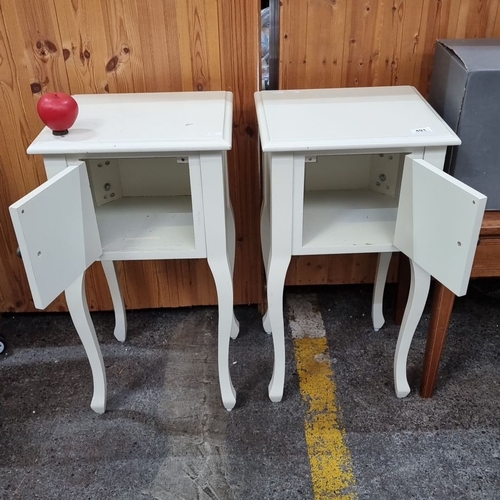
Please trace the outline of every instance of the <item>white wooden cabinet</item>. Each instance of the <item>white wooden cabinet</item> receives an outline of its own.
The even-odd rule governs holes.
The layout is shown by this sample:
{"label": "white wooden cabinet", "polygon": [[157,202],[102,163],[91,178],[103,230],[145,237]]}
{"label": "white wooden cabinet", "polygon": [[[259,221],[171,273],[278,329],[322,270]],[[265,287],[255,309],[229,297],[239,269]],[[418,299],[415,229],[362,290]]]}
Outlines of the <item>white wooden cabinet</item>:
{"label": "white wooden cabinet", "polygon": [[105,412],[106,380],[102,357],[86,302],[84,287],[84,272],[95,261],[101,259],[111,292],[116,316],[115,336],[122,342],[126,336],[126,320],[123,300],[113,262],[117,260],[174,259],[207,258],[215,280],[219,305],[219,375],[223,404],[229,410],[235,405],[235,392],[230,379],[228,360],[229,338],[238,335],[238,324],[233,314],[233,296],[232,275],[234,264],[235,240],[234,219],[228,193],[226,153],[231,147],[232,119],[232,94],[227,92],[75,95],[80,111],[75,125],[66,136],[55,136],[46,127],[28,149],[28,153],[43,155],[48,181],[9,207],[36,308],[44,309],[64,290],[70,312],[91,364],[94,382],[94,394],[91,406],[97,413]]}
{"label": "white wooden cabinet", "polygon": [[399,250],[410,258],[412,277],[410,294],[397,344],[394,363],[394,380],[397,397],[405,397],[410,391],[406,376],[406,363],[411,341],[425,304],[432,275],[459,296],[466,292],[486,201],[485,196],[442,172],[447,146],[460,144],[460,140],[413,87],[385,87],[257,92],[255,97],[264,161],[263,174],[264,196],[261,224],[262,249],[267,278],[268,310],[264,318],[264,329],[273,335],[275,358],[273,375],[269,388],[270,399],[277,402],[282,398],[284,379],[283,287],[288,266],[292,255],[356,253],[379,253],[372,308],[372,319],[376,331],[383,325],[382,299],[391,253]]}

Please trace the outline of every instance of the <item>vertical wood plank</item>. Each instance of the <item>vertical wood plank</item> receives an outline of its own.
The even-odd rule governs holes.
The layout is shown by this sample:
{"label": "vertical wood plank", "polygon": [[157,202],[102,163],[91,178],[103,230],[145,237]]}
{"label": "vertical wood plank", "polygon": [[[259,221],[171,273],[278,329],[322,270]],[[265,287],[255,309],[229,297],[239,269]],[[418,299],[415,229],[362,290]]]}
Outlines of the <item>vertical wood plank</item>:
{"label": "vertical wood plank", "polygon": [[346,24],[347,28],[343,41],[345,56],[345,63],[343,67],[342,86],[366,86],[368,82],[376,79],[376,68],[380,55],[380,30],[383,19],[383,9],[377,0],[369,0],[365,2],[350,2],[347,14]]}
{"label": "vertical wood plank", "polygon": [[103,93],[107,83],[105,66],[99,59],[99,53],[103,47],[107,47],[106,29],[100,0],[92,0],[85,2],[78,0],[67,2],[63,0],[55,0],[55,5],[62,45],[63,57],[68,78],[69,88],[72,94],[83,93]]}
{"label": "vertical wood plank", "polygon": [[[368,283],[374,283],[377,258],[377,254],[341,254],[343,255],[315,256],[296,256],[292,258],[287,274],[285,285],[343,284]],[[396,282],[398,274],[398,265],[399,261],[398,256],[392,258],[389,268],[387,282]]]}
{"label": "vertical wood plank", "polygon": [[[318,88],[342,85],[341,81],[344,53],[343,43],[338,43],[343,40],[346,24],[347,0],[325,1],[309,0],[301,2],[295,2],[291,0],[285,0],[282,4],[280,45],[281,49],[280,62],[280,88]],[[335,39],[337,43],[332,43]]]}
{"label": "vertical wood plank", "polygon": [[[188,19],[180,17],[178,18],[177,2],[173,1],[149,0],[140,3],[135,0],[131,3],[137,8],[138,18],[138,28],[140,40],[140,44],[143,48],[140,55],[143,61],[145,78],[145,91],[151,92],[168,91],[191,90],[191,88],[183,89],[183,80],[181,76],[181,57],[189,57],[189,52],[184,53],[180,52],[178,33],[188,29]],[[191,75],[187,74],[186,80],[191,79]]]}
{"label": "vertical wood plank", "polygon": [[234,278],[235,288],[235,299],[237,303],[249,303],[248,297],[256,298],[255,303],[263,303],[263,268],[260,250],[260,206],[261,200],[259,162],[259,149],[257,121],[253,94],[260,88],[260,75],[255,70],[260,62],[260,2],[253,0],[243,2],[236,0],[221,0],[219,4],[219,25],[221,29],[221,55],[222,85],[223,89],[233,92],[233,145],[228,157],[229,188],[235,214],[236,236],[236,254]]}
{"label": "vertical wood plank", "polygon": [[280,87],[284,89],[298,88],[333,87],[339,86],[338,75],[327,72],[329,56],[343,52],[338,58],[342,71],[341,86],[359,86],[413,84],[425,93],[427,87],[436,38],[500,37],[500,6],[497,0],[366,0],[358,2],[315,0],[300,2],[283,0],[281,10],[281,22]]}

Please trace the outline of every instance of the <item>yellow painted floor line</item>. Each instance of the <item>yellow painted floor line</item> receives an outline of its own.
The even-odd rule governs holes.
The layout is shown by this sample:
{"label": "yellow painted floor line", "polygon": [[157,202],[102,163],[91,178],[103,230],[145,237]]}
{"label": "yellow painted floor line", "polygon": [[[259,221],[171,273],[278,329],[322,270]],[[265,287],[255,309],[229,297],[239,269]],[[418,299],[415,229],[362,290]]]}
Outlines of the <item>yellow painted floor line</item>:
{"label": "yellow painted floor line", "polygon": [[292,296],[287,300],[290,316],[290,325],[294,341],[295,355],[302,398],[308,405],[305,420],[305,434],[308,450],[315,500],[325,499],[352,500],[358,498],[356,490],[356,481],[353,470],[351,455],[345,441],[345,432],[339,424],[339,410],[336,400],[336,391],[326,335],[322,318],[315,306],[315,295],[310,295],[299,300]]}

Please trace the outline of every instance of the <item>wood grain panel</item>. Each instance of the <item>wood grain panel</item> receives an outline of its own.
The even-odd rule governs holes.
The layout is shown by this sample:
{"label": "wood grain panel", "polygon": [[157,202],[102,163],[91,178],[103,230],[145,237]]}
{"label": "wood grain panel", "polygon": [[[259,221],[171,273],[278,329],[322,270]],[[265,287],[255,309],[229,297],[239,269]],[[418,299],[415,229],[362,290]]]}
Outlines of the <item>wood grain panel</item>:
{"label": "wood grain panel", "polygon": [[477,248],[473,267],[471,277],[475,278],[484,277],[500,277],[500,238],[481,238],[481,242]]}
{"label": "wood grain panel", "polygon": [[[344,45],[343,41],[346,28],[347,0],[325,1],[310,0],[297,2],[292,0],[285,0],[282,4],[282,9],[280,17],[280,28],[281,34],[280,45],[281,49],[280,62],[280,88],[317,88],[335,86],[340,86],[344,60]],[[310,68],[315,68],[315,72],[311,72]]]}
{"label": "wood grain panel", "polygon": [[[260,59],[260,6],[257,1],[211,0],[2,0],[0,7],[0,103],[3,113],[0,123],[0,221],[0,311],[31,311],[33,307],[21,261],[15,256],[16,242],[7,210],[7,206],[46,180],[41,158],[27,157],[25,149],[43,127],[36,113],[36,102],[43,93],[55,90],[76,93],[230,90],[234,93],[234,125],[233,150],[229,156],[230,185],[237,225],[237,250],[235,276],[235,303],[257,303],[261,301],[263,283],[258,245],[258,210],[260,199],[257,130],[252,94],[259,88],[258,63]],[[122,262],[118,266],[127,308],[174,307],[217,303],[217,297],[211,274],[205,260]],[[89,307],[94,310],[112,308],[101,266],[96,263],[86,277]],[[65,300],[60,296],[48,310],[65,310]]]}
{"label": "wood grain panel", "polygon": [[[280,72],[280,87],[284,89],[408,84],[415,85],[425,94],[427,90],[436,38],[471,38],[500,36],[500,2],[492,0],[366,0],[357,2],[345,0],[308,0],[304,2],[284,0],[281,7]],[[341,66],[341,76],[331,69],[335,62]]]}
{"label": "wood grain panel", "polygon": [[[374,281],[377,258],[377,254],[345,254],[325,256],[320,255],[310,256],[296,256],[292,258],[288,271],[285,285],[345,284],[364,283],[373,283]],[[399,254],[395,253],[389,268],[387,282],[396,282],[398,272]]]}
{"label": "wood grain panel", "polygon": [[[260,213],[261,195],[259,165],[259,146],[257,120],[254,101],[254,93],[260,88],[260,75],[254,70],[260,63],[260,3],[253,0],[242,2],[238,0],[226,0],[219,5],[219,24],[221,28],[221,51],[222,87],[234,93],[233,146],[228,155],[229,184],[236,222],[236,260],[234,278],[235,290],[240,303],[263,303],[263,268],[260,247]],[[258,299],[250,301],[242,299],[246,296]]]}
{"label": "wood grain panel", "polygon": [[[415,85],[425,96],[428,91],[436,38],[461,38],[500,37],[500,2],[493,0],[368,0],[359,1],[338,0],[282,0],[280,15],[280,89],[401,85],[406,84]],[[376,260],[372,255],[296,257],[292,261],[287,277],[286,284],[355,283],[373,281]],[[391,281],[397,274],[393,262],[390,273]]]}

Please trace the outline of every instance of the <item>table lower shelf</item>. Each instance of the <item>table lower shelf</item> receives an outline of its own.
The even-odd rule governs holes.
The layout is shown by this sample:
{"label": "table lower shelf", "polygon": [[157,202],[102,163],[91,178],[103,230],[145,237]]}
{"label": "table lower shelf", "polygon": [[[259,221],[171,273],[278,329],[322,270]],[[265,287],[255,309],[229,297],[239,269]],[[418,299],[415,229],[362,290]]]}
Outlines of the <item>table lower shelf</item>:
{"label": "table lower shelf", "polygon": [[356,189],[352,190],[305,191],[304,206],[302,244],[295,248],[293,254],[298,255],[389,252],[395,251],[393,244],[397,212],[397,199],[368,189]]}
{"label": "table lower shelf", "polygon": [[97,207],[96,212],[103,251],[102,260],[141,260],[160,259],[201,258],[206,256],[204,243],[198,250],[196,247],[191,198],[190,196],[125,197],[113,202]]}

